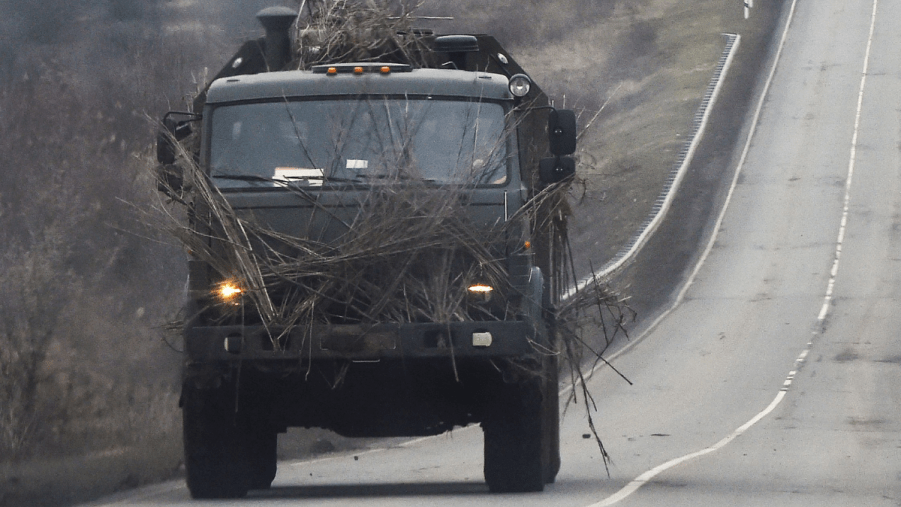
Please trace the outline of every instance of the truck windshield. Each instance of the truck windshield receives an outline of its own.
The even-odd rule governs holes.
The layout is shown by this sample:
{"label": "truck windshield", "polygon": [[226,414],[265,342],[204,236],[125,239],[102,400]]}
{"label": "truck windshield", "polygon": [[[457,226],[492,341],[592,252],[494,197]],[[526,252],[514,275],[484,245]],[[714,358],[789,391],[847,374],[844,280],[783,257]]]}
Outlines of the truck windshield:
{"label": "truck windshield", "polygon": [[462,100],[423,98],[380,98],[327,99],[266,102],[220,106],[212,114],[210,157],[210,173],[219,187],[261,187],[282,185],[286,182],[303,186],[320,186],[338,182],[380,183],[395,180],[417,180],[440,184],[500,185],[506,183],[508,175],[508,153],[504,106],[499,103]]}

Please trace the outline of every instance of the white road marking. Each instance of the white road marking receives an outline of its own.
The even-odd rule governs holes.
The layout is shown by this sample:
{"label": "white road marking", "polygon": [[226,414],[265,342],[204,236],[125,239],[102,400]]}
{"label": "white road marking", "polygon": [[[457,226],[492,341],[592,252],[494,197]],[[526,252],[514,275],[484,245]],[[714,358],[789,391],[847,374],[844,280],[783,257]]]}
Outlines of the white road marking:
{"label": "white road marking", "polygon": [[588,507],[603,507],[613,505],[629,496],[660,473],[687,461],[718,450],[739,436],[756,423],[775,409],[785,395],[785,391],[781,390],[769,406],[731,434],[712,446],[674,459],[662,464],[638,476],[623,488],[613,495]]}
{"label": "white road marking", "polygon": [[878,0],[874,0],[868,39],[865,54],[859,90],[849,158],[848,170],[845,187],[844,202],[841,223],[836,243],[835,255],[825,298],[818,317],[818,321],[824,321],[830,308],[834,285],[839,265],[849,212],[850,193],[856,161],[861,111],[868,70],[877,9]]}
{"label": "white road marking", "polygon": [[[868,70],[878,4],[878,0],[873,0],[870,26],[858,96],[845,189],[842,215],[835,252],[835,257],[822,307],[817,320],[821,323],[827,315],[830,306],[849,214],[850,192],[855,165],[862,104]],[[791,371],[773,400],[766,408],[729,435],[710,447],[670,460],[641,474],[616,493],[588,507],[604,507],[616,504],[636,491],[659,474],[682,463],[713,452],[725,446],[773,411],[781,402],[792,383],[797,371]],[[793,0],[787,23],[783,32],[774,62],[753,118],[752,126],[730,189],[711,238],[704,252],[672,307],[659,317],[647,331],[645,336],[664,318],[681,304],[685,294],[711,251],[735,188],[756,129],[756,125],[782,52],[794,14],[797,0]],[[794,362],[803,363],[813,345],[813,341],[809,341]]]}

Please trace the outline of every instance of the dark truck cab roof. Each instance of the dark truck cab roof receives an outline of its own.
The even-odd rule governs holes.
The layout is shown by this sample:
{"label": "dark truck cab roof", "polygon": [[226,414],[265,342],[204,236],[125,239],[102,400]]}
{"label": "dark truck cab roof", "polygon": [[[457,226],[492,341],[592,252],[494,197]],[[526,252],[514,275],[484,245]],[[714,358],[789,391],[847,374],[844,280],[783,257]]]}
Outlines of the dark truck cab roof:
{"label": "dark truck cab roof", "polygon": [[[509,90],[508,77],[499,74],[445,69],[408,69],[404,71],[392,70],[383,73],[382,68],[392,69],[398,66],[363,64],[348,64],[354,68],[367,69],[360,72],[337,72],[333,73],[297,70],[235,76],[218,79],[210,85],[206,101],[208,105],[242,101],[265,100],[319,96],[376,95],[404,95],[456,97],[497,101],[512,101],[513,97]],[[337,69],[348,66],[330,66]]]}

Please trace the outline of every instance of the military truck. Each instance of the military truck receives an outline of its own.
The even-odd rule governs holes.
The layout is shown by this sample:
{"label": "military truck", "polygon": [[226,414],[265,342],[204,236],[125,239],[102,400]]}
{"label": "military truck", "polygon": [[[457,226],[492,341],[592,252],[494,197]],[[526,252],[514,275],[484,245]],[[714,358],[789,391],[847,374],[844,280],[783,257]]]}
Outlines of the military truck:
{"label": "military truck", "polygon": [[[160,188],[187,207],[187,227],[196,241],[190,249],[182,396],[186,477],[193,498],[240,498],[250,490],[269,488],[277,472],[276,438],[290,427],[321,427],[352,437],[432,436],[478,422],[484,432],[484,476],[490,492],[539,492],[559,471],[558,349],[554,329],[554,307],[562,291],[560,238],[565,234],[565,206],[557,191],[573,177],[577,127],[574,112],[552,108],[547,96],[499,43],[490,35],[437,35],[427,30],[412,30],[369,45],[365,53],[315,45],[323,29],[299,29],[298,12],[278,6],[258,13],[267,35],[244,44],[196,99],[193,112],[166,114],[157,145]],[[385,217],[388,236],[368,243],[393,244],[419,221],[436,218],[405,201],[451,203],[458,236],[430,238],[426,259],[398,250],[387,260],[348,264],[338,246],[359,241],[359,222]],[[409,296],[418,280],[440,286],[456,306],[444,313],[414,308],[434,304]],[[319,272],[300,281],[284,265],[302,269],[314,261],[356,266],[340,283]],[[358,291],[380,272],[384,301],[401,300],[392,314]],[[224,221],[237,230],[252,225],[263,233],[236,247]],[[238,270],[212,259],[217,253],[246,260]],[[384,272],[405,265],[407,278],[385,281]],[[289,290],[302,285],[317,306]],[[444,255],[462,250],[482,252],[482,257]],[[297,63],[304,51],[316,60]],[[493,275],[480,278],[490,263]]]}

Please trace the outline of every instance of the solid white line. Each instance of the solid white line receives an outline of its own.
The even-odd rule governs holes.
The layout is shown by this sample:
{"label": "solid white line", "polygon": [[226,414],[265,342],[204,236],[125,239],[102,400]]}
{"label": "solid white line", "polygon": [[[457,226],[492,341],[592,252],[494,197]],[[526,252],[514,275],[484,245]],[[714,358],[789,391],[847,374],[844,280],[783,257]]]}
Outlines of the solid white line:
{"label": "solid white line", "polygon": [[841,253],[849,215],[850,203],[850,194],[856,162],[861,112],[868,70],[878,4],[878,0],[874,0],[871,16],[871,20],[865,54],[857,101],[854,125],[851,144],[843,205],[843,209],[840,226],[836,242],[835,256],[822,307],[818,316],[818,321],[822,322],[828,315],[831,304],[833,291],[841,257]]}
{"label": "solid white line", "polygon": [[[640,475],[614,494],[588,507],[604,507],[616,504],[636,491],[660,473],[692,459],[711,453],[725,446],[773,411],[782,401],[797,372],[793,370],[789,374],[773,401],[762,411],[732,433],[712,446],[703,449],[666,462]],[[874,0],[861,80],[858,97],[851,148],[840,229],[837,240],[836,255],[823,307],[817,320],[822,322],[827,312],[838,268],[838,263],[847,223],[850,200],[850,191],[855,163],[861,112],[878,4],[878,0]],[[733,183],[708,246],[679,295],[675,304],[663,315],[655,321],[654,326],[667,314],[671,312],[681,301],[711,249],[731,198],[739,175],[747,155],[761,109],[783,49],[795,10],[797,0],[793,0],[788,21],[782,36],[777,54],[754,117],[754,122],[739,163]],[[799,364],[804,361],[813,345],[811,340],[794,361]]]}
{"label": "solid white line", "polygon": [[785,391],[779,391],[769,406],[749,421],[737,429],[731,434],[710,447],[673,459],[641,474],[613,495],[596,504],[593,504],[589,507],[606,507],[615,504],[629,496],[659,474],[682,463],[715,451],[723,447],[739,436],[776,408],[785,396]]}

